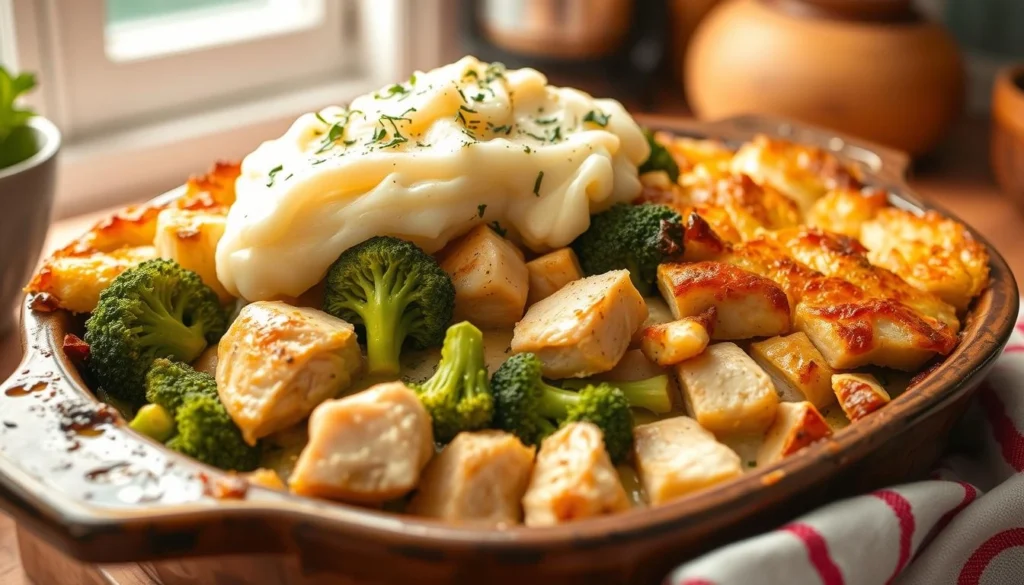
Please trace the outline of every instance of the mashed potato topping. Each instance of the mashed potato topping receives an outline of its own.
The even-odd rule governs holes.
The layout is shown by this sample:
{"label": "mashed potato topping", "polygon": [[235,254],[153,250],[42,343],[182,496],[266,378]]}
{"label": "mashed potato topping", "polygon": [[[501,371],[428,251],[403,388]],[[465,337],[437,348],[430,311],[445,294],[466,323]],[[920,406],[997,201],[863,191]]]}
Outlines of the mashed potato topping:
{"label": "mashed potato topping", "polygon": [[513,70],[467,58],[356,99],[347,108],[333,107],[301,116],[282,137],[266,142],[244,159],[236,186],[237,196],[216,256],[218,278],[229,291],[252,301],[300,294],[318,282],[342,251],[375,235],[390,235],[407,239],[433,253],[477,224],[487,223],[537,251],[564,246],[588,228],[591,214],[640,194],[637,167],[650,152],[640,128],[617,101],[597,99],[574,89],[550,87],[544,75],[532,69]]}

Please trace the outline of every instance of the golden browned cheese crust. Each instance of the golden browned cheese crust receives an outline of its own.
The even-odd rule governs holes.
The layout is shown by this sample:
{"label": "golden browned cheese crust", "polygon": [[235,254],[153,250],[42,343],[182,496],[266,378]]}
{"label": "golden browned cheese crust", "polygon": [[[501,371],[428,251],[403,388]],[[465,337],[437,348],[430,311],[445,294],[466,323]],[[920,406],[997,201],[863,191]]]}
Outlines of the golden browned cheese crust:
{"label": "golden browned cheese crust", "polygon": [[154,246],[157,228],[157,218],[164,209],[171,205],[189,210],[206,210],[212,213],[224,214],[234,201],[234,182],[240,172],[239,163],[217,163],[206,176],[190,178],[184,196],[171,203],[130,206],[97,223],[88,231],[47,258],[24,290],[28,293],[45,297],[48,309],[63,309],[78,313],[91,312],[96,306],[100,292],[123,271],[145,260],[157,257],[158,253]]}

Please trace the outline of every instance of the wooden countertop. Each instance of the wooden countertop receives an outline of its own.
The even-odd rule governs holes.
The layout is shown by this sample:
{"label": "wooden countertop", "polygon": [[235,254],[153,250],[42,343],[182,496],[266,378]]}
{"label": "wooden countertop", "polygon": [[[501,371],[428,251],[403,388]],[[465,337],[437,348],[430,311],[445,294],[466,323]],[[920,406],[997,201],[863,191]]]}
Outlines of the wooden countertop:
{"label": "wooden countertop", "polygon": [[[1024,274],[1024,247],[1021,243],[1024,232],[1024,212],[1014,207],[993,182],[988,164],[988,120],[971,120],[962,123],[956,127],[942,149],[915,167],[910,184],[920,195],[937,203],[955,213],[990,241],[1007,260],[1021,287]],[[19,585],[31,583],[23,573],[17,549],[14,523],[0,513],[0,584]],[[43,253],[51,251],[83,231],[107,212],[100,212],[57,222],[52,226]],[[21,355],[20,342],[15,332],[0,339],[0,379],[6,378],[16,367]],[[99,573],[87,583],[124,583],[153,584],[137,567],[121,567],[107,570],[102,577]]]}

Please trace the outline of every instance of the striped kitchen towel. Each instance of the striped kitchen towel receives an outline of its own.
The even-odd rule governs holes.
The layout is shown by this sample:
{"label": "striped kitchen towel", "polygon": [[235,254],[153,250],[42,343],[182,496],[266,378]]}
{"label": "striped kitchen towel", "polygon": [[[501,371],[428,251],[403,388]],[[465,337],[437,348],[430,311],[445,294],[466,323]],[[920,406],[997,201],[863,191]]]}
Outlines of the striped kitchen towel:
{"label": "striped kitchen towel", "polygon": [[960,445],[943,459],[930,480],[896,486],[828,505],[775,530],[719,549],[678,567],[667,579],[669,585],[946,585],[1024,585],[1024,469],[1024,317],[1019,315],[1015,333],[962,420],[959,436],[965,435],[976,444]]}

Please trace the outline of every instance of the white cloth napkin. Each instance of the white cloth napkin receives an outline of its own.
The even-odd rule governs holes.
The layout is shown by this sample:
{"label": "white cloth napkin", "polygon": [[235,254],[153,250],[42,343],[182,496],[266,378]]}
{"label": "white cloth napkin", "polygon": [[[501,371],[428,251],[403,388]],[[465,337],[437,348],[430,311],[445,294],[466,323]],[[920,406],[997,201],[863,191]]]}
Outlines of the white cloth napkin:
{"label": "white cloth napkin", "polygon": [[715,550],[677,568],[667,579],[669,585],[946,585],[1001,585],[1024,584],[1024,473],[1024,361],[1024,311],[1007,346],[971,404],[959,430],[978,444],[951,450],[935,469],[932,480],[900,485],[830,504],[771,532]]}

